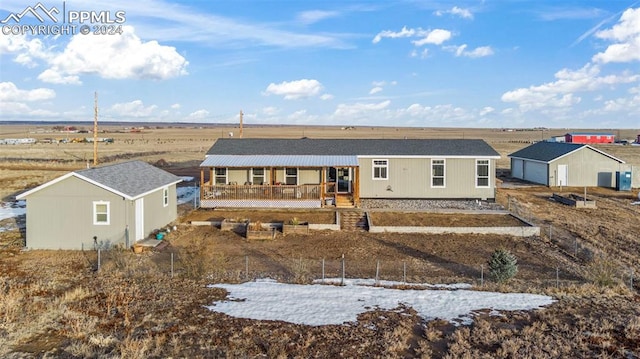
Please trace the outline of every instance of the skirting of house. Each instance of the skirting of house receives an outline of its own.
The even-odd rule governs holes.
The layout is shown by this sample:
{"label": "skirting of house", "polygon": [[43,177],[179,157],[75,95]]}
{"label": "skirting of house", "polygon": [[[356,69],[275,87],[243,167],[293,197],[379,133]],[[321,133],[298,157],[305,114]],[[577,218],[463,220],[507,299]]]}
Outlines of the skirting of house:
{"label": "skirting of house", "polygon": [[203,199],[201,202],[201,208],[216,208],[220,207],[225,208],[231,207],[242,208],[321,208],[321,200],[227,200]]}

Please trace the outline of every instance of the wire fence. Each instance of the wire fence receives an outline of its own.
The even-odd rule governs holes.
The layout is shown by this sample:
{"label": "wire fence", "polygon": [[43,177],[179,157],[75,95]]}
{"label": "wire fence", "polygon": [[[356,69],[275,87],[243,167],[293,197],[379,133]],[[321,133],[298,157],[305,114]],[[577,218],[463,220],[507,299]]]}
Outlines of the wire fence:
{"label": "wire fence", "polygon": [[589,248],[587,242],[577,234],[569,229],[565,226],[554,226],[551,221],[540,219],[534,216],[532,211],[528,209],[527,204],[521,203],[515,198],[508,196],[504,205],[507,210],[516,216],[535,226],[540,227],[540,234],[542,239],[547,240],[558,247],[565,255],[583,263],[587,263],[594,259],[594,254],[593,250]]}
{"label": "wire fence", "polygon": [[[392,283],[398,286],[465,283],[475,286],[483,286],[493,281],[487,264],[471,265],[443,261],[438,263],[411,258],[404,260],[379,260],[375,259],[359,260],[348,258],[273,258],[260,255],[249,255],[230,256],[219,254],[197,253],[174,249],[151,253],[146,264],[146,270],[172,278],[186,278],[211,281],[212,283],[229,282],[242,282],[268,278],[281,282],[306,284],[316,281],[331,283],[339,283],[357,279],[365,279],[378,283]],[[517,280],[522,285],[541,288],[562,287],[586,283],[584,279],[563,268],[550,266],[526,265],[518,265]],[[128,251],[114,250],[93,251],[94,268],[98,271],[120,271],[133,274],[137,272],[131,262],[140,257]]]}

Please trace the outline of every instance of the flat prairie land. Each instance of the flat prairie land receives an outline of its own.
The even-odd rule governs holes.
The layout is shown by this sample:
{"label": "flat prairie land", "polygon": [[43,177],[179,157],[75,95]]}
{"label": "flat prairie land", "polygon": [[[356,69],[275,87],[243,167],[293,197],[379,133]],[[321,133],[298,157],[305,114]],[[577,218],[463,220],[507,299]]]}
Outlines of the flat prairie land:
{"label": "flat prairie land", "polygon": [[[588,197],[596,201],[597,209],[577,209],[552,201],[550,188],[520,184],[514,187],[498,186],[496,202],[541,228],[542,236],[528,239],[494,235],[440,235],[318,231],[308,235],[277,236],[274,240],[246,240],[240,235],[208,226],[190,226],[189,221],[244,217],[265,222],[295,218],[313,223],[334,223],[334,212],[193,210],[188,204],[180,205],[181,216],[165,240],[170,245],[161,251],[146,251],[141,254],[115,250],[102,254],[102,268],[96,272],[96,252],[21,250],[22,233],[18,231],[0,232],[0,356],[9,358],[72,357],[117,357],[136,358],[159,357],[286,357],[483,358],[640,357],[640,296],[637,278],[640,271],[640,206],[633,205],[638,191],[622,192],[601,188],[588,188]],[[552,296],[557,302],[536,311],[491,313],[490,307],[474,314],[474,324],[457,326],[441,320],[425,320],[405,306],[388,311],[372,308],[355,322],[342,325],[313,326],[238,318],[207,310],[203,307],[226,297],[225,290],[206,287],[213,283],[235,283],[267,277],[290,283],[307,284],[320,277],[320,262],[336,272],[342,255],[348,262],[347,277],[374,278],[377,260],[381,262],[388,280],[401,280],[403,264],[407,267],[406,280],[413,283],[471,283],[476,290],[538,293]],[[199,176],[199,164],[215,139],[239,134],[238,127],[181,127],[176,125],[131,132],[120,126],[104,126],[100,137],[114,137],[114,144],[98,144],[98,162],[106,164],[133,158],[164,165],[165,170],[181,175]],[[243,129],[243,137],[380,138],[483,138],[502,155],[498,168],[509,169],[507,155],[539,139],[563,134],[571,130],[504,131],[500,129],[445,129],[419,128],[248,126]],[[75,169],[84,168],[93,158],[93,144],[83,143],[0,146],[0,196],[10,201],[16,194]],[[518,258],[519,273],[505,285],[479,280],[493,250],[507,249]],[[372,213],[377,223],[446,223],[454,225],[465,217],[416,213]],[[50,138],[91,136],[87,134],[63,134],[47,132],[45,126],[0,126],[0,138]],[[640,146],[602,145],[602,149],[636,167],[640,162]],[[636,138],[635,130],[609,131],[623,138]],[[563,188],[563,193],[582,194],[583,188]],[[169,276],[172,257],[175,261],[175,277]]]}

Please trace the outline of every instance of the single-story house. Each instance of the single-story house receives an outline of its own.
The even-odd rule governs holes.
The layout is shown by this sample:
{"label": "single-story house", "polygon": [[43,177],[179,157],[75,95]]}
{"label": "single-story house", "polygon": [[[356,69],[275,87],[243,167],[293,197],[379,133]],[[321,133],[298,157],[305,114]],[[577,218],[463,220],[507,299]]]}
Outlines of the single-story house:
{"label": "single-story house", "polygon": [[531,145],[509,155],[511,162],[511,176],[523,180],[548,186],[562,186],[615,187],[615,177],[617,171],[623,171],[627,169],[624,161],[593,147],[583,144],[550,142],[542,141]]}
{"label": "single-story house", "polygon": [[565,142],[572,143],[586,144],[595,143],[614,143],[615,139],[615,135],[612,133],[585,132],[584,132],[576,132],[572,133],[567,133],[565,136]]}
{"label": "single-story house", "polygon": [[176,184],[183,180],[179,177],[141,161],[132,161],[74,171],[20,194],[16,198],[26,200],[26,247],[37,249],[92,249],[96,247],[107,248],[116,245],[130,246],[137,240],[144,239],[155,230],[168,224],[177,218],[177,205]]}
{"label": "single-story house", "polygon": [[394,199],[495,199],[495,160],[500,158],[499,154],[483,140],[467,139],[243,139],[220,138],[210,148],[201,164],[201,206],[210,208],[219,207],[240,207],[315,208],[335,205],[339,207],[357,207],[363,198]]}

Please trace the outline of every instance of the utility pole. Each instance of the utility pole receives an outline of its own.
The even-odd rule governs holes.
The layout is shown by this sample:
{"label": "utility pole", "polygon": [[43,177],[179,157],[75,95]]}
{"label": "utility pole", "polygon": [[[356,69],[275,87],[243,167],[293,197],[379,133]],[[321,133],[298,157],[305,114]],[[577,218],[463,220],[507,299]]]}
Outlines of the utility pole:
{"label": "utility pole", "polygon": [[94,151],[93,156],[93,164],[95,167],[98,163],[98,136],[97,138],[98,130],[98,99],[97,90],[94,94],[94,126],[93,135],[94,133],[93,140]]}
{"label": "utility pole", "polygon": [[240,110],[239,115],[240,122],[239,129],[239,137],[242,138],[243,136],[243,114],[242,110]]}

